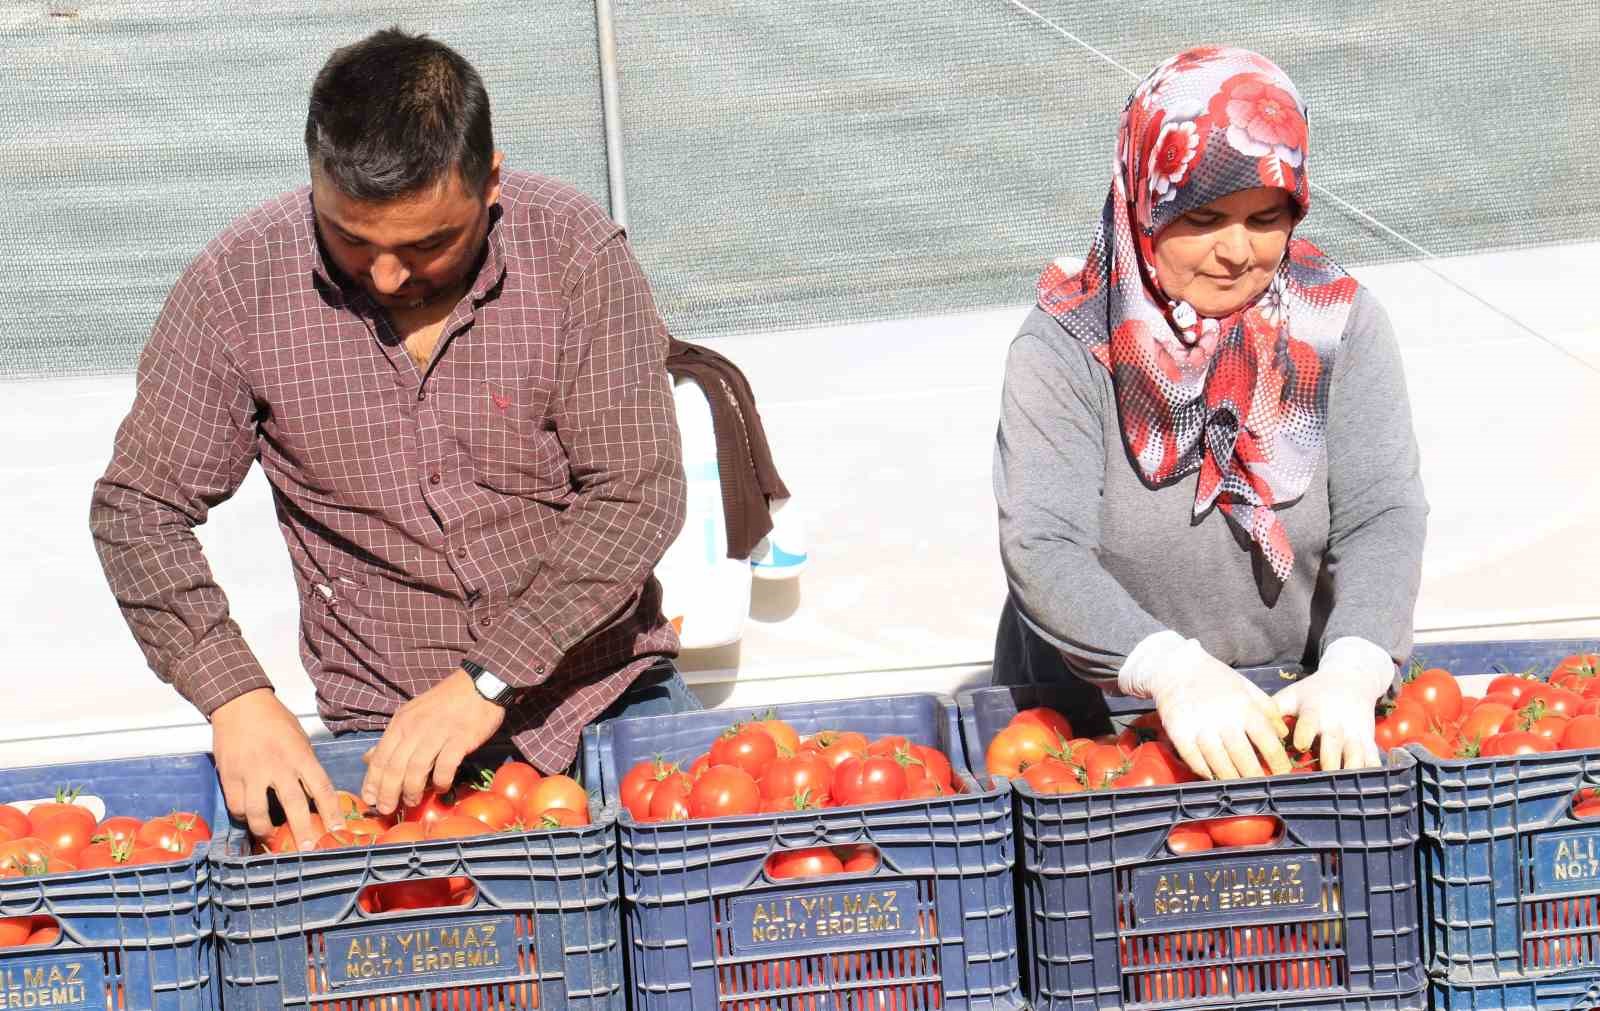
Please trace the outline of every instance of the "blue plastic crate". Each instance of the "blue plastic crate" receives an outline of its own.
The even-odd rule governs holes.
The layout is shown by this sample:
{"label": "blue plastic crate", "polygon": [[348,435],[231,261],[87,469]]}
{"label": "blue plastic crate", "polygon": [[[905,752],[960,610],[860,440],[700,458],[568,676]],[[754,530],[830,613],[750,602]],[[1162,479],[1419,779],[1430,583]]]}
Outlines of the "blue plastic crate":
{"label": "blue plastic crate", "polygon": [[[883,1007],[905,1011],[1021,1008],[1012,879],[1012,814],[1008,788],[982,789],[964,767],[954,704],[944,697],[924,694],[776,706],[776,714],[804,735],[827,729],[855,730],[872,738],[896,734],[946,752],[966,792],[934,799],[703,821],[643,824],[621,810],[618,818],[633,1011],[837,1011]],[[636,763],[659,756],[685,763],[707,750],[722,729],[766,710],[726,709],[699,713],[617,720],[585,730],[584,759],[589,776],[598,774],[608,801],[616,803],[621,775]],[[802,882],[774,882],[763,873],[766,859],[781,849],[856,843],[876,846],[880,866],[870,873]]]}
{"label": "blue plastic crate", "polygon": [[1566,973],[1553,976],[1508,979],[1489,983],[1454,984],[1439,980],[1431,980],[1429,989],[1430,1005],[1436,1011],[1597,1011],[1600,1007],[1600,981],[1592,971]]}
{"label": "blue plastic crate", "polygon": [[[248,855],[248,834],[236,826],[212,861],[224,1002],[229,1011],[276,1011],[302,1007],[317,1011],[505,1011],[528,1008],[621,1011],[625,1006],[620,942],[614,814],[591,802],[591,826],[278,855]],[[477,886],[476,898],[467,906],[373,914],[359,907],[358,896],[369,885],[430,877],[467,877]],[[366,769],[360,757],[378,738],[363,734],[314,745],[317,756],[337,788],[357,790]],[[496,752],[467,759],[492,766],[505,756]]]}
{"label": "blue plastic crate", "polygon": [[[1028,999],[1040,1011],[1080,1011],[1117,1007],[1339,1009],[1420,1009],[1425,981],[1421,967],[1415,847],[1418,832],[1415,761],[1397,750],[1385,768],[1041,796],[1021,780],[1013,785],[1018,814],[1019,875]],[[973,689],[959,696],[969,767],[984,778],[987,744],[1021,708],[1057,705],[1061,691],[1045,685]],[[1285,828],[1281,839],[1268,847],[1177,856],[1165,846],[1169,831],[1180,822],[1254,813],[1278,816]],[[1296,675],[1272,668],[1245,673],[1271,691]],[[1126,713],[1140,708],[1124,698],[1118,705]]]}
{"label": "blue plastic crate", "polygon": [[[203,843],[190,857],[169,863],[94,870],[32,878],[0,879],[0,916],[47,915],[56,919],[62,934],[53,945],[0,951],[0,1008],[47,1007],[59,1011],[219,1011],[206,854],[214,843]],[[53,797],[57,787],[79,787],[106,802],[107,814],[149,819],[181,810],[199,812],[220,836],[227,829],[227,814],[214,767],[209,755],[187,755],[22,768],[0,772],[0,801]]]}
{"label": "blue plastic crate", "polygon": [[[1571,817],[1570,802],[1578,788],[1600,785],[1600,751],[1568,751],[1511,758],[1442,760],[1413,745],[1419,764],[1422,837],[1419,847],[1424,874],[1424,949],[1428,972],[1456,983],[1493,980],[1517,974],[1563,972],[1586,966],[1592,978],[1600,967],[1600,824]],[[1600,652],[1600,640],[1520,640],[1417,645],[1411,661],[1424,667],[1442,667],[1458,675],[1532,671],[1545,675],[1567,654]]]}

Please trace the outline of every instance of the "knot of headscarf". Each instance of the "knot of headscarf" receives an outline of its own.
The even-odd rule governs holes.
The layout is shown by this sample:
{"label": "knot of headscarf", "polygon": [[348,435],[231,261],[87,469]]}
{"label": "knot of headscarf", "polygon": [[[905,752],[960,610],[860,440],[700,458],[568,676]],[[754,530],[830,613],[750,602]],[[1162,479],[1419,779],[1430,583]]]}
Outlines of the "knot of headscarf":
{"label": "knot of headscarf", "polygon": [[1295,556],[1276,508],[1300,498],[1316,470],[1325,441],[1330,372],[1357,289],[1356,282],[1310,242],[1292,238],[1269,286],[1253,301],[1222,318],[1209,318],[1160,289],[1153,267],[1155,237],[1179,215],[1243,190],[1267,186],[1289,192],[1300,219],[1309,208],[1306,111],[1287,75],[1264,57],[1239,48],[1201,47],[1170,58],[1140,84],[1128,101],[1119,126],[1112,185],[1084,265],[1073,274],[1052,263],[1038,280],[1038,302],[1112,374],[1121,429],[1128,453],[1148,485],[1160,486],[1199,471],[1194,513],[1198,517],[1215,505],[1257,545],[1278,579],[1288,580]]}

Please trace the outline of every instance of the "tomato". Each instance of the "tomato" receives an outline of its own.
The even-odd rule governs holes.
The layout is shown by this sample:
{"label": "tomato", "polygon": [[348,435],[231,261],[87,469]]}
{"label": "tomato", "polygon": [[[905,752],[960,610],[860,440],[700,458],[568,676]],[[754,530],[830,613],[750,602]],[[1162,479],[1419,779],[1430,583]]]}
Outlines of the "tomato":
{"label": "tomato", "polygon": [[534,824],[528,827],[539,829],[551,829],[561,827],[581,827],[590,824],[590,818],[587,810],[580,811],[564,808],[551,808],[537,814]]}
{"label": "tomato", "polygon": [[1573,815],[1581,819],[1589,819],[1600,817],[1600,792],[1592,788],[1582,788],[1573,797]]}
{"label": "tomato", "polygon": [[570,777],[563,775],[554,775],[542,779],[529,794],[521,812],[527,821],[550,808],[560,808],[587,813],[589,809],[589,798],[583,787]]}
{"label": "tomato", "polygon": [[132,839],[117,840],[106,839],[90,844],[78,852],[77,861],[81,869],[100,869],[124,866],[166,862],[175,859],[176,854],[153,847],[139,845]]}
{"label": "tomato", "polygon": [[900,799],[927,799],[949,795],[954,792],[934,781],[923,776],[909,783]]}
{"label": "tomato", "polygon": [[646,820],[649,815],[650,802],[661,782],[680,769],[675,763],[669,763],[657,758],[638,762],[624,775],[619,788],[620,799],[625,809],[637,820]]}
{"label": "tomato", "polygon": [[1236,816],[1213,819],[1206,823],[1207,830],[1217,847],[1246,847],[1263,845],[1272,841],[1278,833],[1279,823],[1277,818],[1264,815]]}
{"label": "tomato", "polygon": [[802,744],[802,750],[813,750],[822,755],[834,771],[849,758],[866,756],[869,743],[864,735],[851,731],[821,731]]}
{"label": "tomato", "polygon": [[[136,838],[140,843],[165,849],[175,853],[192,851],[193,847],[212,838],[210,827],[197,813],[175,811],[168,815],[149,820],[138,831]],[[186,842],[188,850],[181,848]]]}
{"label": "tomato", "polygon": [[1418,744],[1437,757],[1443,759],[1452,759],[1456,758],[1455,749],[1442,734],[1430,731],[1419,736],[1414,743]]}
{"label": "tomato", "polygon": [[742,769],[754,778],[759,778],[777,755],[776,745],[773,738],[760,729],[747,726],[736,726],[723,733],[712,745],[709,753],[711,766],[726,765]]}
{"label": "tomato", "polygon": [[376,886],[376,903],[381,911],[390,911],[432,908],[450,905],[450,881],[445,878],[424,878],[397,882]]}
{"label": "tomato", "polygon": [[1456,679],[1447,671],[1440,668],[1431,668],[1418,674],[1402,687],[1398,698],[1418,702],[1433,721],[1446,721],[1458,719],[1462,709],[1462,696]]}
{"label": "tomato", "polygon": [[326,832],[316,843],[315,850],[325,850],[352,847],[372,841],[372,837],[363,837],[359,838],[345,829],[341,828]]}
{"label": "tomato", "polygon": [[53,855],[70,859],[90,843],[95,827],[92,822],[86,828],[82,818],[74,814],[58,813],[32,820],[34,837],[43,840]]}
{"label": "tomato", "polygon": [[1046,707],[1034,707],[1019,711],[1011,720],[1009,724],[1032,723],[1042,726],[1064,740],[1074,736],[1070,723],[1065,716],[1054,710]]}
{"label": "tomato", "polygon": [[278,854],[298,851],[299,847],[298,842],[294,837],[289,825],[285,824],[276,827],[270,835],[265,839],[257,841],[261,851],[265,853]]}
{"label": "tomato", "polygon": [[1513,731],[1500,733],[1490,737],[1482,743],[1479,753],[1480,757],[1504,757],[1553,751],[1552,743],[1528,731]]}
{"label": "tomato", "polygon": [[709,753],[705,753],[697,757],[690,765],[687,773],[692,779],[697,780],[711,765]]}
{"label": "tomato", "polygon": [[453,801],[448,792],[440,792],[430,785],[424,788],[422,795],[417,805],[402,808],[401,821],[421,823],[426,827],[450,814],[453,806]]}
{"label": "tomato", "polygon": [[652,797],[647,817],[641,820],[655,821],[666,820],[670,821],[685,820],[689,818],[688,799],[697,781],[684,773],[674,773],[662,780],[658,785]]}
{"label": "tomato", "polygon": [[1093,743],[1079,753],[1084,769],[1084,784],[1091,789],[1105,788],[1112,780],[1124,774],[1130,764],[1129,757],[1115,744]]}
{"label": "tomato", "polygon": [[776,879],[799,877],[816,877],[843,873],[845,869],[841,860],[827,847],[810,848],[780,851],[769,857],[766,862],[766,871],[769,877]]}
{"label": "tomato", "polygon": [[909,752],[911,741],[903,735],[890,735],[878,739],[869,744],[868,754],[873,756],[892,757],[899,753]]}
{"label": "tomato", "polygon": [[1107,783],[1109,787],[1115,789],[1145,787],[1174,784],[1175,779],[1170,769],[1163,760],[1146,754],[1130,757],[1125,768]]}
{"label": "tomato", "polygon": [[1524,704],[1542,703],[1544,715],[1568,717],[1574,715],[1583,701],[1582,696],[1575,692],[1549,685],[1535,688],[1524,696]]}
{"label": "tomato", "polygon": [[869,756],[864,758],[850,759],[835,770],[830,792],[838,805],[847,806],[888,802],[903,798],[908,785],[905,771],[894,759],[878,756]]}
{"label": "tomato", "polygon": [[402,822],[383,831],[374,842],[382,845],[404,843],[414,843],[424,841],[427,837],[427,830],[422,822]]}
{"label": "tomato", "polygon": [[106,840],[120,842],[133,839],[144,822],[139,819],[127,816],[113,816],[105,819],[97,825],[91,839],[91,843]]}
{"label": "tomato", "polygon": [[16,838],[26,837],[29,833],[29,821],[27,815],[15,807],[0,803],[0,828],[8,831]]}
{"label": "tomato", "polygon": [[1575,715],[1600,715],[1600,695],[1590,695],[1586,694],[1582,703],[1576,711]]}
{"label": "tomato", "polygon": [[713,764],[695,784],[688,798],[689,818],[718,818],[757,813],[761,806],[761,793],[756,781],[748,771],[740,767]]}
{"label": "tomato", "polygon": [[1419,704],[1410,700],[1401,699],[1396,701],[1383,721],[1391,729],[1398,746],[1410,743],[1423,733],[1427,732],[1429,720],[1427,711]]}
{"label": "tomato", "polygon": [[1173,828],[1169,833],[1167,845],[1175,855],[1212,849],[1214,844],[1205,822],[1197,823],[1181,824]]}
{"label": "tomato", "polygon": [[949,790],[953,789],[954,783],[952,766],[947,756],[936,748],[913,743],[909,749],[915,758],[920,760],[927,777]]}
{"label": "tomato", "polygon": [[870,872],[878,867],[879,857],[875,848],[869,845],[855,845],[834,847],[834,853],[842,863],[843,871],[847,873],[859,873]]}
{"label": "tomato", "polygon": [[1035,791],[1042,794],[1079,792],[1085,788],[1078,769],[1056,758],[1047,758],[1031,766],[1022,774],[1022,779]]}
{"label": "tomato", "polygon": [[798,752],[801,746],[798,732],[788,723],[778,718],[774,710],[768,710],[761,718],[751,721],[749,726],[762,731],[772,738],[779,756],[792,755]]}
{"label": "tomato", "polygon": [[444,839],[468,837],[487,834],[491,831],[486,824],[475,818],[458,814],[451,814],[427,824],[426,829],[428,839]]}
{"label": "tomato", "polygon": [[491,774],[487,772],[484,774],[486,781],[481,787],[491,793],[497,794],[511,803],[513,811],[520,810],[526,797],[543,777],[533,766],[525,762],[514,760],[508,760]]}
{"label": "tomato", "polygon": [[1158,713],[1147,713],[1137,718],[1129,724],[1117,738],[1117,745],[1130,752],[1143,744],[1167,739]]}
{"label": "tomato", "polygon": [[1393,726],[1386,718],[1376,719],[1374,735],[1376,744],[1381,754],[1403,745]]}
{"label": "tomato", "polygon": [[21,917],[0,918],[0,948],[20,946],[25,944],[33,929],[33,922],[32,917],[25,916]]}
{"label": "tomato", "polygon": [[1029,766],[1050,756],[1053,751],[1059,751],[1061,740],[1053,732],[1040,725],[1031,723],[1016,723],[1002,730],[991,740],[985,755],[986,768],[991,775],[1015,778]]}
{"label": "tomato", "polygon": [[1501,693],[1509,694],[1512,699],[1519,703],[1523,700],[1523,695],[1542,684],[1539,680],[1525,674],[1503,674],[1493,679],[1490,683],[1485,697]]}
{"label": "tomato", "polygon": [[1587,749],[1600,748],[1600,715],[1581,715],[1575,717],[1568,722],[1558,746],[1564,749]]}
{"label": "tomato", "polygon": [[1600,654],[1592,653],[1573,654],[1564,658],[1555,665],[1550,679],[1553,683],[1559,676],[1575,676],[1586,681],[1593,681],[1600,672]]}
{"label": "tomato", "polygon": [[[53,918],[46,916],[34,916],[32,920],[32,931],[25,942],[29,946],[53,944],[60,938],[60,927]],[[119,998],[122,990],[119,986]]]}
{"label": "tomato", "polygon": [[80,789],[66,790],[57,789],[54,801],[35,805],[26,813],[30,829],[29,834],[43,838],[40,826],[47,823],[54,827],[58,826],[57,819],[66,819],[78,822],[82,827],[86,838],[92,835],[97,821],[92,811],[74,802]]}
{"label": "tomato", "polygon": [[787,757],[781,757],[772,762],[758,783],[763,798],[768,801],[782,799],[791,800],[803,797],[819,806],[825,806],[829,803],[833,771],[824,757],[816,752],[802,751]]}
{"label": "tomato", "polygon": [[1177,754],[1170,743],[1164,740],[1153,740],[1144,743],[1135,748],[1131,756],[1135,761],[1144,760],[1160,764],[1172,778],[1169,782],[1180,783],[1197,781],[1199,778]]}
{"label": "tomato", "polygon": [[518,818],[520,812],[509,797],[497,792],[482,791],[473,793],[465,797],[455,807],[452,814],[476,819],[481,822],[493,833],[508,829]]}
{"label": "tomato", "polygon": [[1500,703],[1483,702],[1471,710],[1462,721],[1460,732],[1462,739],[1467,742],[1480,741],[1499,732],[1499,727],[1514,710],[1511,706]]}
{"label": "tomato", "polygon": [[820,810],[826,805],[819,803],[809,790],[803,790],[793,795],[773,797],[762,796],[760,812],[769,813],[790,813],[795,811]]}

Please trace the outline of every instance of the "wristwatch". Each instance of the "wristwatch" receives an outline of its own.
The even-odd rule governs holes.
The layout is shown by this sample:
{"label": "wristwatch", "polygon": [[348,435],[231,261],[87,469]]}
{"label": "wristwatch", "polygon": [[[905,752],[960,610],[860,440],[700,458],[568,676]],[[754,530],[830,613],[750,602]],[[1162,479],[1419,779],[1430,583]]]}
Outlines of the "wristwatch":
{"label": "wristwatch", "polygon": [[459,666],[471,676],[474,687],[483,698],[492,703],[504,707],[510,704],[515,694],[515,689],[472,660],[462,660]]}

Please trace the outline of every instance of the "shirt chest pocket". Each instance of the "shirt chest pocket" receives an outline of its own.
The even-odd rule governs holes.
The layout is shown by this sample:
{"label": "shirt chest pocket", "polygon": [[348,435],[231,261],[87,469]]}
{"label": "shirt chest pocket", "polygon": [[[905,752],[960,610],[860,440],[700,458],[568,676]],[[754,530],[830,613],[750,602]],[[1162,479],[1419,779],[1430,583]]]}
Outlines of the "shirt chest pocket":
{"label": "shirt chest pocket", "polygon": [[563,492],[570,487],[570,471],[550,414],[551,390],[533,384],[486,382],[481,386],[480,405],[468,430],[469,451],[473,459],[478,483],[493,490],[516,495]]}

